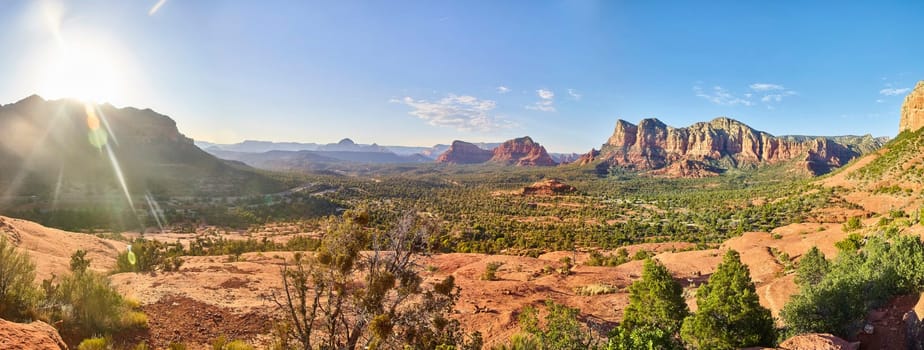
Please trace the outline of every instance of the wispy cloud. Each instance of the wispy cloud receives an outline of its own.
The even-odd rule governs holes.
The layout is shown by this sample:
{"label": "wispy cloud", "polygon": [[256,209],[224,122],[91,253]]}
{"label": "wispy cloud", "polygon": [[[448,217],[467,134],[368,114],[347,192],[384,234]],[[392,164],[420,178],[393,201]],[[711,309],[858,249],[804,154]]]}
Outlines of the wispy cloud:
{"label": "wispy cloud", "polygon": [[715,86],[710,89],[705,89],[698,85],[693,86],[694,94],[711,102],[718,105],[733,106],[753,106],[761,103],[767,106],[767,108],[774,109],[772,105],[780,103],[787,97],[797,95],[797,92],[788,89],[783,85],[771,83],[751,83],[745,93],[738,93],[730,91],[720,86]]}
{"label": "wispy cloud", "polygon": [[536,91],[538,96],[540,100],[531,105],[525,107],[528,109],[535,110],[545,112],[554,112],[557,110],[554,106],[554,97],[555,95],[553,91],[545,89],[540,89]]}
{"label": "wispy cloud", "polygon": [[511,89],[505,86],[498,86],[496,89],[496,91],[500,94],[505,94],[511,91]]}
{"label": "wispy cloud", "polygon": [[570,96],[576,100],[580,100],[582,97],[582,96],[577,90],[573,89],[568,89],[568,93]]}
{"label": "wispy cloud", "polygon": [[489,131],[513,126],[513,123],[491,113],[496,107],[496,101],[479,99],[472,96],[450,94],[437,101],[417,100],[410,97],[405,97],[401,99],[394,99],[389,102],[404,104],[414,109],[408,113],[419,118],[434,126],[454,128],[461,131]]}
{"label": "wispy cloud", "polygon": [[879,92],[880,94],[886,96],[890,96],[903,95],[907,93],[912,89],[909,88],[884,88],[886,89],[881,89]]}
{"label": "wispy cloud", "polygon": [[166,0],[158,0],[156,4],[152,7],[151,8],[148,13],[150,17],[151,16],[153,15],[168,1]]}
{"label": "wispy cloud", "polygon": [[703,98],[715,104],[731,106],[738,105],[751,106],[753,103],[747,98],[743,98],[735,95],[720,86],[715,86],[710,90],[705,90],[699,86],[694,86],[693,90],[696,96]]}
{"label": "wispy cloud", "polygon": [[781,90],[786,90],[783,86],[777,84],[765,83],[754,83],[749,85],[750,89],[756,92],[763,92]]}

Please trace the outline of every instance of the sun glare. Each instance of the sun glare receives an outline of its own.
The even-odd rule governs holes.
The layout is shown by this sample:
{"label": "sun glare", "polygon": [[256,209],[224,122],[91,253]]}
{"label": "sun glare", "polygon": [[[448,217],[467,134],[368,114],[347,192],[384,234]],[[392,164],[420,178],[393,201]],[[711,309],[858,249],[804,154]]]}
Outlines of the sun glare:
{"label": "sun glare", "polygon": [[118,63],[103,48],[90,45],[75,45],[64,43],[54,53],[49,55],[47,60],[40,69],[43,75],[40,79],[40,94],[49,98],[73,98],[88,102],[101,102],[110,101],[118,97],[120,86]]}

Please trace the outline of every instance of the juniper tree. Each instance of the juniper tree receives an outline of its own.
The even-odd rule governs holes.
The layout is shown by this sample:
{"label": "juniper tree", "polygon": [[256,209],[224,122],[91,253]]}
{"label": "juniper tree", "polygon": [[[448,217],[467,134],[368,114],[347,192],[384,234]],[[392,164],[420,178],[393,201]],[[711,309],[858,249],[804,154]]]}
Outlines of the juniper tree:
{"label": "juniper tree", "polygon": [[773,320],[769,310],[760,305],[755,286],[751,279],[747,266],[741,263],[739,254],[731,249],[723,258],[722,262],[706,284],[699,288],[697,295],[697,312],[684,320],[681,331],[682,340],[694,349],[731,349],[755,346],[770,346],[775,340],[775,330]]}

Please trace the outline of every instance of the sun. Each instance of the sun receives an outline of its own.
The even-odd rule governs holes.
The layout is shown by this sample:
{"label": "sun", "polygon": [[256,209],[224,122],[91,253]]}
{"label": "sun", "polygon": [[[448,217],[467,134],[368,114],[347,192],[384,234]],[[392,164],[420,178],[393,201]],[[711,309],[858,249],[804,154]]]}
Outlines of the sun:
{"label": "sun", "polygon": [[87,102],[97,103],[111,101],[119,97],[122,85],[120,65],[112,51],[108,51],[104,47],[87,43],[78,43],[74,44],[62,44],[44,56],[46,61],[40,64],[39,94],[49,98],[72,98]]}

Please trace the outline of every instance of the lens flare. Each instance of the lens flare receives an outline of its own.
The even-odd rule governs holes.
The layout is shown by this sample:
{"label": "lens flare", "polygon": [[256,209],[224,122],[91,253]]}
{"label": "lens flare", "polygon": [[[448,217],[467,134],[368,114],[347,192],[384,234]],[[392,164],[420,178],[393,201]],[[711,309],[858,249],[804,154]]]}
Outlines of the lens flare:
{"label": "lens flare", "polygon": [[151,215],[155,220],[161,233],[165,232],[164,231],[164,224],[166,221],[166,219],[161,208],[150,192],[145,193],[145,199],[148,205],[149,210],[151,213]]}
{"label": "lens flare", "polygon": [[135,265],[137,261],[136,256],[132,250],[132,246],[131,245],[127,245],[127,258],[128,262],[132,265]]}

